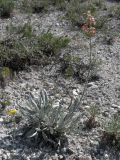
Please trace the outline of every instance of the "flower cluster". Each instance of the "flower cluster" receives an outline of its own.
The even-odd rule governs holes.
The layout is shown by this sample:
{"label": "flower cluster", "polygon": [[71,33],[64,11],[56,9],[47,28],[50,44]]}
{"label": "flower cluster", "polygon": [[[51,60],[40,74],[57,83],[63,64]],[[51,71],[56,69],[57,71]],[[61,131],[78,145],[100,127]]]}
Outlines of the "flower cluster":
{"label": "flower cluster", "polygon": [[95,36],[96,32],[96,27],[95,29],[96,22],[94,17],[92,16],[90,11],[88,11],[87,14],[86,22],[82,27],[82,29],[86,35],[90,37]]}
{"label": "flower cluster", "polygon": [[8,111],[7,110],[7,114],[10,116],[12,116],[16,115],[17,111],[16,109],[12,109]]}

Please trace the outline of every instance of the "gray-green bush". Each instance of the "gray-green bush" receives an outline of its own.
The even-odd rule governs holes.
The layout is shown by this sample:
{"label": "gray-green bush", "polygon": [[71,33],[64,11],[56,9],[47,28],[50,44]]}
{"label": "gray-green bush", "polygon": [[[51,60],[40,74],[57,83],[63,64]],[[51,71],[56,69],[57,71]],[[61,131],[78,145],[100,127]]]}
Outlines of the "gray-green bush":
{"label": "gray-green bush", "polygon": [[31,94],[29,95],[27,100],[25,100],[25,102],[19,105],[20,112],[23,117],[23,119],[27,120],[28,124],[28,129],[26,126],[26,131],[24,135],[29,138],[36,137],[38,142],[40,137],[42,137],[43,140],[50,143],[55,146],[58,145],[59,140],[68,133],[73,133],[78,129],[79,125],[80,114],[76,113],[75,111],[78,107],[79,109],[79,100],[78,98],[73,101],[68,107],[67,110],[59,103],[60,104],[54,105],[54,103],[52,101],[48,100],[47,92],[44,90],[43,91],[42,90],[37,98],[36,98]]}

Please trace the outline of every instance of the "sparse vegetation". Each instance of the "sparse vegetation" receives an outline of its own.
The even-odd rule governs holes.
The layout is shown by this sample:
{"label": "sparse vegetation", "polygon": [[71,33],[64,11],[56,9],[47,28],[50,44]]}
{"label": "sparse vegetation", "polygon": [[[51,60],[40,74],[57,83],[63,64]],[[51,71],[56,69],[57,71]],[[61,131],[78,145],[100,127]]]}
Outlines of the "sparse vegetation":
{"label": "sparse vegetation", "polygon": [[59,9],[63,9],[62,10],[66,8],[66,2],[68,1],[62,0],[33,0],[35,1],[29,0],[23,0],[22,3],[22,9],[27,12],[36,13],[40,13],[44,11],[46,11],[51,7],[49,6],[54,6]]}
{"label": "sparse vegetation", "polygon": [[25,68],[27,56],[27,52],[25,46],[25,42],[24,44],[22,40],[21,42],[18,38],[14,37],[13,37],[10,42],[9,39],[2,41],[0,45],[1,50],[0,55],[0,57],[1,65],[4,66],[11,68],[13,71],[17,71],[22,69]]}
{"label": "sparse vegetation", "polygon": [[[42,159],[97,159],[119,159],[120,153],[116,154],[120,149],[120,111],[119,100],[120,96],[119,75],[119,49],[120,29],[119,25],[120,9],[119,0],[114,1],[96,0],[0,0],[0,31],[1,35],[0,40],[0,89],[1,93],[0,100],[0,125],[2,129],[0,131],[0,143],[1,141],[0,155],[1,159]],[[80,156],[88,153],[88,157]],[[112,111],[116,114],[111,115]]]}
{"label": "sparse vegetation", "polygon": [[99,114],[99,108],[98,107],[93,105],[94,106],[92,106],[88,109],[89,115],[89,117],[85,124],[85,128],[90,129],[94,128],[98,126],[99,126],[99,124],[96,119],[96,118]]}
{"label": "sparse vegetation", "polygon": [[[67,54],[69,55],[64,55],[62,59],[62,63],[61,70],[64,75],[69,78],[70,77],[76,78],[77,79],[81,82],[85,82],[87,80],[87,76],[89,68],[90,67],[89,64],[87,64],[83,63],[82,59],[81,58],[77,56],[71,55]],[[97,72],[99,69],[100,63],[101,65],[100,60],[98,63],[97,60],[94,60],[91,65],[91,76],[90,76],[88,81],[94,80],[98,80],[99,78],[97,74]]]}
{"label": "sparse vegetation", "polygon": [[40,13],[44,10],[46,10],[49,5],[49,1],[47,0],[33,0],[35,1],[31,0],[23,0],[22,3],[22,10],[27,12],[36,13]]}
{"label": "sparse vegetation", "polygon": [[102,143],[104,143],[106,145],[114,147],[120,149],[120,116],[118,112],[117,114],[111,115],[113,116],[109,119],[111,120],[106,121],[106,122],[103,127]]}
{"label": "sparse vegetation", "polygon": [[101,16],[103,17],[98,16],[100,17],[96,18],[96,28],[99,30],[103,29],[104,30],[105,29],[105,25],[107,22],[108,17],[106,16]]}
{"label": "sparse vegetation", "polygon": [[0,112],[4,111],[6,107],[7,106],[11,105],[11,103],[9,99],[5,93],[1,93],[0,98]]}
{"label": "sparse vegetation", "polygon": [[70,41],[70,39],[62,37],[55,37],[52,33],[48,32],[49,33],[45,33],[41,35],[38,39],[38,43],[40,48],[39,48],[45,55],[49,57],[54,55],[58,54],[61,49],[66,47]]}
{"label": "sparse vegetation", "polygon": [[72,76],[73,77],[77,74],[76,71],[77,73],[77,68],[80,64],[80,58],[78,56],[74,56],[73,54],[73,56],[68,54],[67,56],[67,54],[63,56],[61,69],[62,71],[65,75],[65,76],[70,77]]}
{"label": "sparse vegetation", "polygon": [[66,6],[69,0],[50,0],[52,4],[56,6],[58,9],[63,9],[61,10],[66,9]]}
{"label": "sparse vegetation", "polygon": [[38,36],[37,36],[34,34],[33,34],[31,25],[29,23],[25,23],[24,26],[21,27],[21,26],[17,28],[13,26],[9,27],[7,27],[7,30],[10,31],[10,38],[3,41],[0,43],[1,52],[0,50],[0,57],[1,65],[4,66],[11,68],[13,71],[17,71],[25,69],[27,65],[38,64],[38,65],[43,64],[41,65],[48,64],[49,64],[51,56],[55,57],[53,56],[59,55],[61,49],[66,47],[68,44],[70,40],[68,38],[60,37],[55,36],[49,32],[47,33],[43,33],[42,35]]}
{"label": "sparse vegetation", "polygon": [[4,89],[6,85],[6,81],[9,80],[11,80],[13,77],[12,70],[11,72],[10,68],[6,67],[1,67],[0,70],[0,86]]}
{"label": "sparse vegetation", "polygon": [[74,0],[70,1],[70,2],[66,8],[67,12],[67,17],[74,25],[78,25],[79,27],[83,25],[85,23],[84,14],[85,13],[88,11],[91,11],[92,14],[96,15],[97,10],[98,10],[103,7],[104,1],[94,0],[92,2],[92,3],[88,1],[87,2],[85,1],[77,0]]}
{"label": "sparse vegetation", "polygon": [[0,0],[0,16],[3,18],[9,18],[11,15],[14,8],[14,4],[13,0]]}
{"label": "sparse vegetation", "polygon": [[74,24],[80,26],[81,26],[85,23],[84,14],[85,13],[87,12],[85,11],[92,10],[92,12],[96,12],[95,11],[94,5],[88,4],[85,3],[87,2],[82,2],[79,0],[73,0],[68,4],[67,9],[67,15],[66,15],[69,20]]}
{"label": "sparse vegetation", "polygon": [[113,16],[118,17],[116,18],[120,18],[120,6],[118,4],[118,6],[114,8],[113,12]]}

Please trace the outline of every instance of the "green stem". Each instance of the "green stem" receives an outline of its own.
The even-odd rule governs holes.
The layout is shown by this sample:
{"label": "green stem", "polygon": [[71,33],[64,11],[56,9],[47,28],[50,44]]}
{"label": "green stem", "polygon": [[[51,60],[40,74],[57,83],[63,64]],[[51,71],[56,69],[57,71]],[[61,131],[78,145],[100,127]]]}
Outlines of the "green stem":
{"label": "green stem", "polygon": [[[81,98],[80,96],[80,101],[77,103],[79,103],[79,107],[80,106],[83,99],[87,90],[87,87],[89,79],[91,75],[92,59],[92,47],[91,36],[90,38],[89,41],[90,39],[89,46],[90,46],[89,49],[89,68],[88,73],[86,79],[86,80],[82,94]],[[75,121],[78,121],[80,117],[80,114],[76,117]],[[66,119],[67,115],[64,117],[64,121]],[[72,113],[75,111],[73,110],[71,113]]]}
{"label": "green stem", "polygon": [[82,101],[87,89],[88,82],[90,77],[91,72],[92,60],[92,45],[91,38],[90,36],[90,40],[89,44],[90,48],[89,53],[89,68],[88,73],[86,79],[86,80],[83,91],[82,95],[80,99],[80,104],[81,106],[81,101]]}
{"label": "green stem", "polygon": [[17,123],[13,122],[14,124],[13,137],[12,136],[13,140],[13,150],[15,146],[15,136],[16,124]]}
{"label": "green stem", "polygon": [[[90,40],[89,43],[89,47],[90,45],[89,50],[89,67],[88,74],[87,75],[85,84],[83,90],[81,97],[79,95],[79,97],[78,101],[79,99],[78,103],[77,107],[79,105],[80,106],[83,99],[87,90],[87,87],[90,76],[91,72],[92,60],[92,47],[91,36],[89,40]],[[64,117],[64,121],[66,119],[67,115]],[[77,119],[79,119],[80,114],[79,116],[78,114]],[[72,101],[71,99],[71,104],[69,105],[72,105]],[[74,111],[74,110],[70,113],[72,114]]]}

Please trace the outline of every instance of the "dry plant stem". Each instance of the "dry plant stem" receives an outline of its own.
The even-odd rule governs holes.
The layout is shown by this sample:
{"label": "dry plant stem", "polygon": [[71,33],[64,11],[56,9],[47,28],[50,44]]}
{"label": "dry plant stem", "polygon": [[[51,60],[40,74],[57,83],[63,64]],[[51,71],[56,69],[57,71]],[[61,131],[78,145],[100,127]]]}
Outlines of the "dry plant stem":
{"label": "dry plant stem", "polygon": [[[87,87],[90,75],[91,75],[91,71],[92,59],[92,46],[91,37],[88,39],[90,40],[89,43],[90,48],[89,53],[89,68],[88,73],[86,79],[86,80],[83,91],[81,97],[79,95],[79,100],[78,98],[79,102],[78,100],[78,105],[76,107],[79,105],[80,107],[81,105],[81,103],[84,97],[87,90]],[[80,117],[80,113],[76,118],[76,121],[78,121]],[[74,110],[70,113],[73,113],[74,112],[76,108],[74,108]],[[64,121],[67,117],[67,114],[64,118]],[[72,98],[71,100],[71,104],[70,105],[72,104]]]}
{"label": "dry plant stem", "polygon": [[[92,46],[91,37],[88,39],[90,40],[89,43],[90,48],[89,53],[89,68],[88,73],[86,79],[86,80],[83,91],[81,97],[79,95],[79,100],[78,98],[79,102],[78,100],[78,105],[76,107],[79,105],[80,107],[81,105],[81,103],[84,97],[87,90],[87,87],[89,79],[91,72],[92,58]],[[79,114],[76,118],[76,120],[79,120],[80,115]],[[73,113],[74,112],[76,108],[71,112]],[[72,98],[71,100],[71,105],[72,103]],[[66,116],[63,118],[66,119]]]}
{"label": "dry plant stem", "polygon": [[90,39],[89,45],[90,47],[89,54],[90,52],[89,57],[89,67],[88,74],[87,75],[85,84],[83,90],[82,94],[80,98],[80,102],[79,102],[81,106],[81,103],[84,97],[87,90],[87,87],[89,79],[91,72],[92,58],[92,49],[91,36],[90,38],[89,41]]}
{"label": "dry plant stem", "polygon": [[13,142],[13,150],[15,146],[15,136],[16,124],[17,123],[13,122],[14,124],[13,134],[12,138]]}

